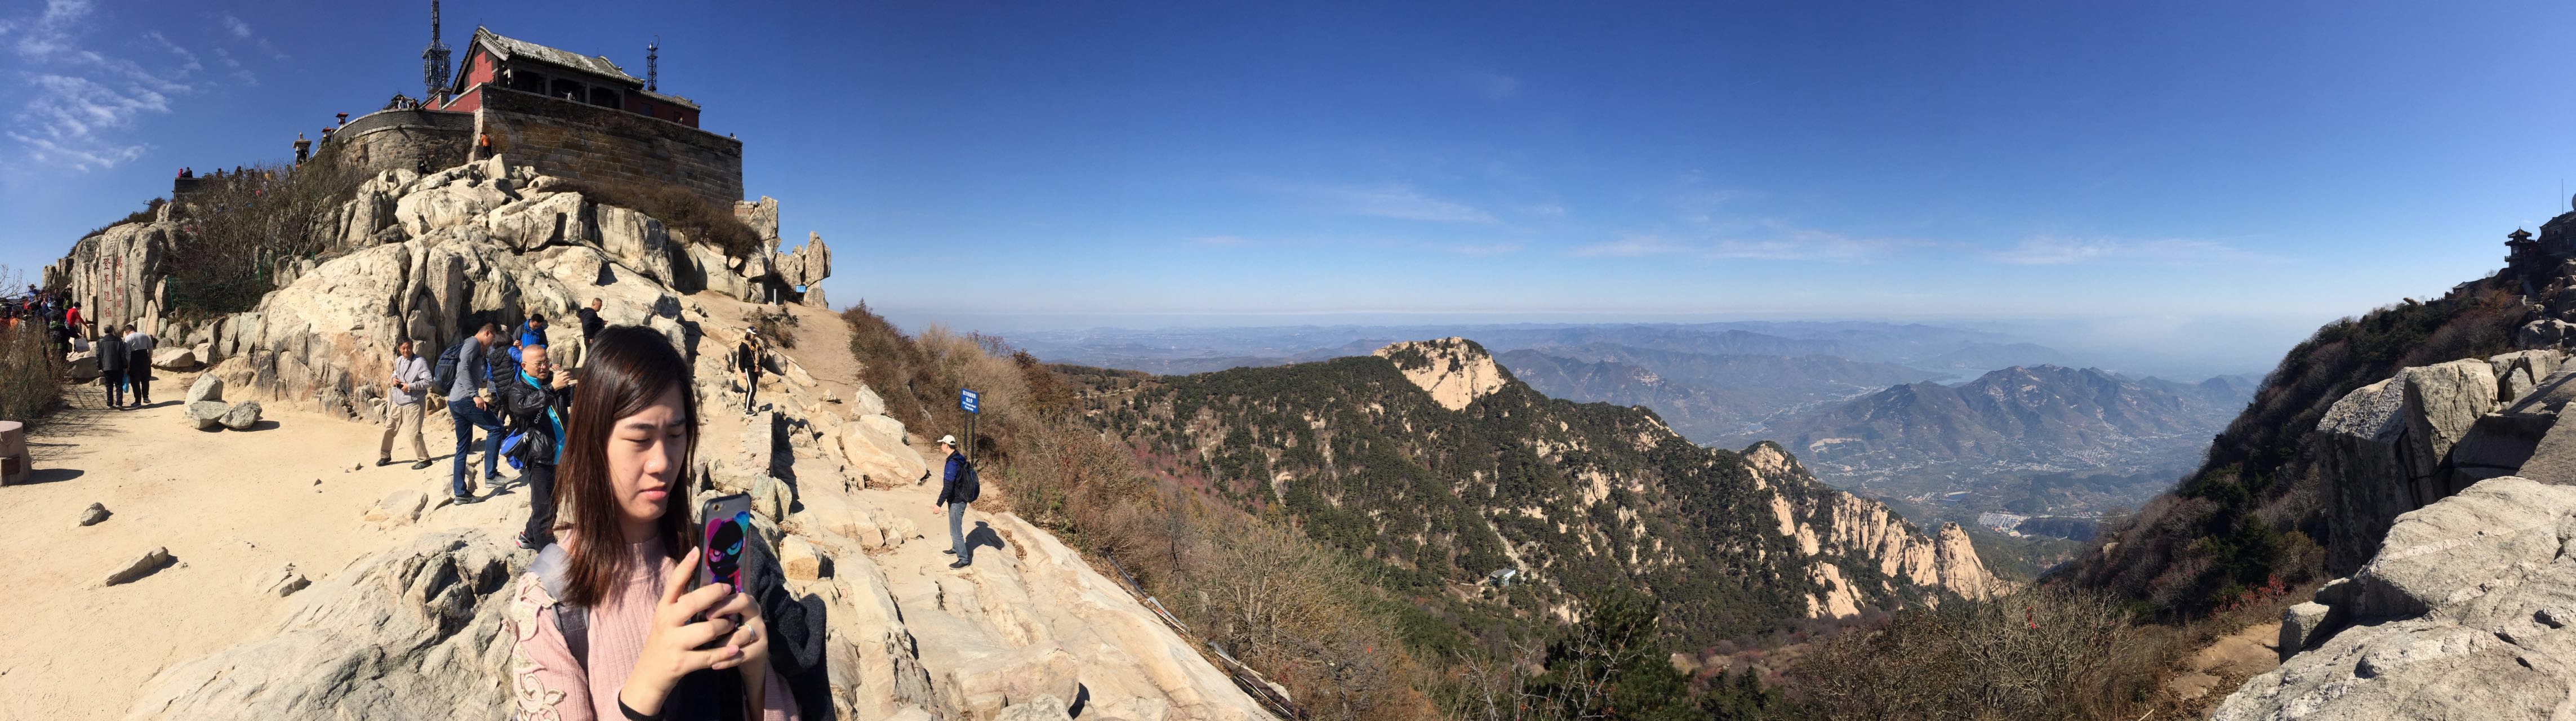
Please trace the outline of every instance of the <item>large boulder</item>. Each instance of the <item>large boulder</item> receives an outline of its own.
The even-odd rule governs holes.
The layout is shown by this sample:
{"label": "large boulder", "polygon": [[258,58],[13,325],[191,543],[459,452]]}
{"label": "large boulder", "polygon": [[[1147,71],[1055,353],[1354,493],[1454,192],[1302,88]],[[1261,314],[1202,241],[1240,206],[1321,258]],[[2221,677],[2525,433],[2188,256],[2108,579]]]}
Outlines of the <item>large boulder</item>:
{"label": "large boulder", "polygon": [[927,463],[919,452],[904,443],[901,436],[890,434],[863,421],[842,425],[836,441],[844,460],[854,472],[870,483],[882,486],[913,484],[927,475]]}
{"label": "large boulder", "polygon": [[156,369],[176,371],[191,371],[202,367],[201,359],[192,348],[163,348],[153,352],[151,356],[151,364]]}
{"label": "large boulder", "polygon": [[2564,630],[2576,621],[2576,557],[2559,553],[2576,536],[2576,487],[2550,486],[2510,476],[2489,479],[2396,520],[2376,556],[2334,595],[2321,592],[2317,602],[2331,610],[2293,608],[2301,616],[2320,616],[2322,625],[2302,639],[2313,648],[2290,657],[2279,669],[2252,678],[2210,715],[2222,721],[2302,719],[2556,719],[2576,698],[2576,635]]}
{"label": "large boulder", "polygon": [[[512,193],[492,183],[476,178],[451,177],[448,181],[433,187],[424,187],[402,197],[395,203],[395,215],[408,237],[417,238],[428,235],[432,230],[473,223],[481,216],[517,199]],[[431,181],[425,178],[420,185],[429,186]],[[442,173],[433,178],[447,175]]]}
{"label": "large boulder", "polygon": [[98,379],[102,373],[95,351],[74,351],[66,355],[66,372],[70,380],[75,383],[85,383]]}
{"label": "large boulder", "polygon": [[204,401],[223,401],[224,383],[221,378],[212,374],[201,375],[192,383],[184,398],[185,402],[191,404]]}
{"label": "large boulder", "polygon": [[661,221],[639,212],[616,206],[601,205],[596,207],[600,248],[608,257],[654,281],[669,284],[676,278],[673,267],[673,247],[667,230]]}
{"label": "large boulder", "polygon": [[248,430],[260,420],[262,408],[257,401],[245,401],[232,405],[221,417],[220,422],[227,428],[234,430]]}
{"label": "large boulder", "polygon": [[183,419],[190,427],[202,430],[211,430],[220,426],[229,408],[228,404],[221,401],[199,401],[185,404],[182,414]]}
{"label": "large boulder", "polygon": [[551,193],[497,208],[484,218],[483,222],[493,238],[521,251],[533,250],[552,244],[580,242],[589,239],[590,233],[584,211],[584,197],[577,193]]}
{"label": "large boulder", "polygon": [[264,637],[164,669],[149,682],[128,711],[129,719],[281,719],[286,718],[507,719],[513,706],[508,702],[510,639],[505,636],[508,580],[522,570],[521,557],[509,543],[479,530],[426,532],[408,542],[364,559],[294,595],[288,614]]}
{"label": "large boulder", "polygon": [[[2446,497],[2478,479],[2508,473],[2530,452],[2518,449],[2538,442],[2527,419],[2488,417],[2501,406],[2494,365],[2483,359],[2462,360],[2402,369],[2391,378],[2352,391],[2329,408],[2317,427],[2318,475],[2323,479],[2327,508],[2339,522],[2332,525],[2327,564],[2329,572],[2348,573],[2376,551],[2388,524],[2399,515]],[[2536,404],[2546,389],[2536,389],[2523,400]]]}

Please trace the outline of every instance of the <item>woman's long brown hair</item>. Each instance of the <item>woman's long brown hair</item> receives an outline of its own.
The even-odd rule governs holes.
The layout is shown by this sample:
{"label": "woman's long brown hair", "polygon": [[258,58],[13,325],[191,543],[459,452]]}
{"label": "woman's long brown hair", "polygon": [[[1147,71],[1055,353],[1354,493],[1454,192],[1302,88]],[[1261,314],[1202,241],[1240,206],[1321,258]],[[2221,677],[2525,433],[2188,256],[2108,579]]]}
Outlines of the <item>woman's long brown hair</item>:
{"label": "woman's long brown hair", "polygon": [[614,326],[603,329],[588,348],[567,429],[565,455],[556,486],[558,507],[570,510],[569,518],[557,527],[570,529],[578,544],[570,548],[570,578],[562,602],[578,606],[598,606],[626,573],[633,572],[624,545],[647,539],[624,539],[616,492],[608,473],[606,450],[617,421],[649,409],[668,389],[679,388],[687,431],[686,449],[674,470],[664,511],[654,528],[667,555],[675,560],[691,547],[689,528],[690,473],[698,434],[697,406],[688,362],[662,333],[636,326]]}

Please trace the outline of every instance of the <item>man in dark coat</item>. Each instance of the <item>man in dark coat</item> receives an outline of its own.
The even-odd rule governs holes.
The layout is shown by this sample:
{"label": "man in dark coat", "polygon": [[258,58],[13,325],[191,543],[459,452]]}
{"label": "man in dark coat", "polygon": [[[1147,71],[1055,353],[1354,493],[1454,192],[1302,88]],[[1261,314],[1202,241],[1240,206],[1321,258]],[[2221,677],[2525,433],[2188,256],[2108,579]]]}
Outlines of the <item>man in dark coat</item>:
{"label": "man in dark coat", "polygon": [[549,360],[546,345],[534,345],[521,348],[521,367],[509,377],[497,380],[495,394],[512,428],[526,436],[512,456],[523,464],[522,476],[529,491],[530,515],[517,541],[521,548],[539,549],[554,542],[553,529],[556,516],[555,471],[562,455],[564,432],[569,407],[571,375],[556,373]]}

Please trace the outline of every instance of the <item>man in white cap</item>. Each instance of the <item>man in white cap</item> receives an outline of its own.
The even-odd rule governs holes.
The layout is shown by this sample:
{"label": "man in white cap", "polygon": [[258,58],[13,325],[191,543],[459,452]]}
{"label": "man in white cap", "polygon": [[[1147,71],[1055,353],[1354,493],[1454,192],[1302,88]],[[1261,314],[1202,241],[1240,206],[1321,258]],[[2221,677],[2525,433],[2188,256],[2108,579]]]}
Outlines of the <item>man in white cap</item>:
{"label": "man in white cap", "polygon": [[942,552],[959,557],[948,567],[954,570],[971,565],[972,550],[963,531],[963,517],[969,504],[980,496],[980,484],[973,466],[957,450],[955,436],[945,435],[938,440],[941,451],[946,454],[942,490],[933,505],[947,515],[952,536],[952,549]]}

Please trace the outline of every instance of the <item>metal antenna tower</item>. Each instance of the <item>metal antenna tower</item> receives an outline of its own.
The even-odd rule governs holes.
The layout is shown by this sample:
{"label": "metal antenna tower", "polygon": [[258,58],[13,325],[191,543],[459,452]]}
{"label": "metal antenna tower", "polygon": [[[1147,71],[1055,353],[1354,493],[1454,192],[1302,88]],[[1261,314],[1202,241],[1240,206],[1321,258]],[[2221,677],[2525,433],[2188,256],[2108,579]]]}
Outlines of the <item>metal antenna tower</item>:
{"label": "metal antenna tower", "polygon": [[432,0],[432,37],[422,56],[424,63],[425,99],[438,97],[449,83],[450,77],[449,72],[450,48],[441,41],[439,0]]}
{"label": "metal antenna tower", "polygon": [[657,91],[658,63],[658,35],[653,42],[648,44],[647,67],[648,71],[647,86],[648,91]]}

